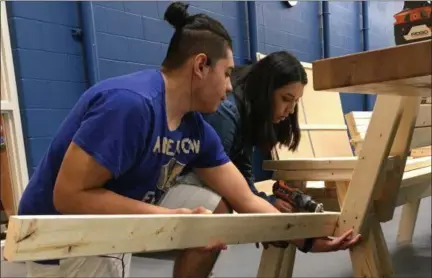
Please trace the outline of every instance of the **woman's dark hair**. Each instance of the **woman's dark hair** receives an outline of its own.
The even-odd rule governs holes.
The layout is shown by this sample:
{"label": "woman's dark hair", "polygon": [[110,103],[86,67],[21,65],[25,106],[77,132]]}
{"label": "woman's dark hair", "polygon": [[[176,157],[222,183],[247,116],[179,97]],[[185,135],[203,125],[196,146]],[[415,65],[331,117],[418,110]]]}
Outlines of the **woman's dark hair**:
{"label": "woman's dark hair", "polygon": [[300,82],[305,85],[308,83],[306,71],[297,58],[285,51],[278,51],[270,54],[253,65],[249,65],[236,68],[232,76],[233,92],[237,102],[242,118],[242,129],[244,138],[247,143],[257,147],[266,152],[270,151],[277,143],[287,146],[292,151],[296,150],[299,144],[301,136],[298,120],[298,104],[295,108],[294,113],[289,115],[286,119],[276,124],[273,123],[273,96],[276,90],[293,82]]}
{"label": "woman's dark hair", "polygon": [[164,19],[174,27],[175,31],[169,45],[166,57],[161,65],[168,69],[175,69],[179,67],[192,55],[204,52],[207,56],[210,64],[214,64],[220,59],[226,57],[226,52],[227,48],[232,49],[232,40],[224,26],[218,21],[204,14],[198,14],[191,16],[186,12],[189,5],[181,2],[174,2],[169,5],[164,15]]}

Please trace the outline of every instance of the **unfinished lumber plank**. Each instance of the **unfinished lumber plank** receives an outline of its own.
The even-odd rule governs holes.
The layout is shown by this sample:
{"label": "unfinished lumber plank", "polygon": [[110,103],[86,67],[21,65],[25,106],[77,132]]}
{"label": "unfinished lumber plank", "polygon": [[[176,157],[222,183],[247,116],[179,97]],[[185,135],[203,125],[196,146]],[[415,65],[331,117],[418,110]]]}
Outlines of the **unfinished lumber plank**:
{"label": "unfinished lumber plank", "polygon": [[415,170],[426,167],[431,166],[432,162],[432,157],[418,157],[420,158],[415,158],[407,159],[406,166],[405,164],[404,172],[408,172],[414,170]]}
{"label": "unfinished lumber plank", "polygon": [[411,186],[407,186],[400,189],[399,192],[396,203],[396,206],[401,206],[407,204],[411,202],[414,202],[420,199],[426,198],[431,196],[431,186],[430,181],[428,182],[416,184],[412,184]]}
{"label": "unfinished lumber plank", "polygon": [[427,157],[431,157],[432,155],[432,150],[431,146],[427,146],[427,147],[416,148],[411,150],[411,152],[410,156],[414,158]]}
{"label": "unfinished lumber plank", "polygon": [[400,245],[408,244],[412,242],[413,235],[415,226],[417,220],[418,212],[421,200],[422,199],[416,199],[418,200],[408,202],[403,206],[401,217],[399,228],[397,236],[397,243]]}
{"label": "unfinished lumber plank", "polygon": [[[263,161],[263,170],[285,170],[289,171],[296,170],[337,170],[354,170],[358,161],[358,157],[332,157],[306,158],[295,158],[287,160],[267,160]],[[386,169],[390,171],[393,167],[394,157],[388,157],[386,164]]]}
{"label": "unfinished lumber plank", "polygon": [[267,214],[234,214],[194,215],[81,215],[47,216],[11,216],[5,247],[5,258],[10,261],[40,260],[82,256],[100,255],[118,253],[138,253],[198,247],[202,247],[216,241],[221,241],[227,244],[239,244],[293,239],[300,238],[328,236],[333,233],[339,213],[331,212],[323,213]]}
{"label": "unfinished lumber plank", "polygon": [[431,171],[432,167],[430,166],[429,166],[417,169],[406,172],[404,172],[401,183],[400,187],[402,188],[411,186],[412,185],[426,182],[431,181]]}
{"label": "unfinished lumber plank", "polygon": [[283,262],[284,254],[285,249],[275,247],[270,245],[269,248],[263,250],[258,270],[257,278],[279,277],[279,273]]}
{"label": "unfinished lumber plank", "polygon": [[339,124],[300,124],[300,129],[310,131],[310,130],[317,131],[341,131],[339,130],[345,131],[347,130],[347,126],[342,124],[338,125]]}
{"label": "unfinished lumber plank", "polygon": [[395,276],[391,259],[388,249],[380,224],[373,213],[369,217],[369,224],[370,228],[360,243],[354,248],[350,252],[353,269],[353,277],[375,278],[377,277],[390,278]]}
{"label": "unfinished lumber plank", "polygon": [[[430,127],[418,127],[420,128],[415,128],[413,134],[412,139],[409,146],[410,149],[413,149],[426,146],[431,144],[432,139],[432,128]],[[354,137],[353,140],[357,142],[363,142],[366,135],[366,131],[362,131],[358,136],[360,137]]]}
{"label": "unfinished lumber plank", "polygon": [[314,90],[335,90],[343,92],[352,93],[383,94],[431,97],[432,51],[432,40],[421,42],[386,48],[374,50],[337,57],[319,60],[313,62],[313,74],[317,77],[313,79]]}
{"label": "unfinished lumber plank", "polygon": [[353,170],[343,170],[337,169],[335,170],[316,170],[306,171],[296,170],[292,171],[284,170],[278,170],[274,172],[272,178],[277,180],[292,181],[350,181],[353,174]]}
{"label": "unfinished lumber plank", "polygon": [[329,169],[352,170],[354,169],[358,159],[357,157],[324,157],[322,158],[294,158],[287,160],[267,160],[263,161],[263,169],[266,170],[327,170]]}
{"label": "unfinished lumber plank", "polygon": [[404,169],[410,149],[410,142],[414,141],[414,132],[415,124],[421,100],[421,97],[402,97],[403,104],[401,117],[390,151],[390,155],[397,157],[400,164],[400,166],[395,166],[395,170],[388,175],[385,182],[381,188],[385,194],[381,194],[381,198],[375,202],[375,206],[378,220],[381,222],[385,222],[390,221],[393,217],[399,189],[404,173]]}
{"label": "unfinished lumber plank", "polygon": [[4,250],[5,240],[1,240],[0,243],[0,261],[4,261],[5,260],[4,255]]}
{"label": "unfinished lumber plank", "polygon": [[390,150],[394,136],[395,136],[399,122],[403,109],[403,98],[399,97],[383,95],[379,95],[376,102],[375,109],[370,122],[370,130],[366,135],[365,141],[359,156],[359,161],[353,173],[346,197],[348,201],[344,203],[335,233],[338,236],[348,229],[353,227],[355,235],[364,232],[366,218],[372,203],[372,195],[373,197],[381,179],[386,159],[389,155]]}
{"label": "unfinished lumber plank", "polygon": [[282,259],[281,266],[278,277],[283,278],[291,278],[293,274],[295,258],[297,250],[297,248],[293,245],[289,245],[284,251]]}
{"label": "unfinished lumber plank", "polygon": [[419,110],[415,126],[418,127],[422,127],[431,126],[432,116],[432,105],[430,104],[421,104]]}

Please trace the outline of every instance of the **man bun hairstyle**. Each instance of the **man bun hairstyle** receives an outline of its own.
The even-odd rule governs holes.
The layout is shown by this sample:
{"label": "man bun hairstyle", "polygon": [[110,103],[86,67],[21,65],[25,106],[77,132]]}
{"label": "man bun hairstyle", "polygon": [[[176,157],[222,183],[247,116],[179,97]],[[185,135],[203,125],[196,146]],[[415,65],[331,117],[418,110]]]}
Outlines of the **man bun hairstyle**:
{"label": "man bun hairstyle", "polygon": [[206,54],[208,59],[208,65],[214,65],[220,59],[226,57],[226,51],[228,48],[232,50],[232,39],[222,24],[218,21],[202,13],[193,15],[189,15],[187,11],[189,5],[181,2],[173,2],[168,7],[164,14],[164,18],[169,24],[173,26],[175,30],[169,44],[167,53],[162,65],[166,69],[176,69],[183,65],[190,56],[202,53]]}
{"label": "man bun hairstyle", "polygon": [[186,22],[189,17],[187,10],[189,6],[189,4],[185,4],[180,2],[173,2],[167,9],[164,15],[164,19],[177,30],[177,29],[181,29],[186,23]]}

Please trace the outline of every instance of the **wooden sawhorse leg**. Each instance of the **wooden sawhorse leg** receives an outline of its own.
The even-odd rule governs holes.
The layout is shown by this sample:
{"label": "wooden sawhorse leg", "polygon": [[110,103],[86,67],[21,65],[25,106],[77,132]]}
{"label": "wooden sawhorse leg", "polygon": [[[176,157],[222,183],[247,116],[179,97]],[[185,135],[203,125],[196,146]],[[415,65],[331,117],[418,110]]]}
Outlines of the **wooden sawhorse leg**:
{"label": "wooden sawhorse leg", "polygon": [[292,277],[295,259],[296,247],[291,244],[288,248],[284,249],[271,246],[267,249],[263,250],[259,267],[257,277],[262,278],[276,277],[279,278],[290,278]]}
{"label": "wooden sawhorse leg", "polygon": [[[349,250],[353,268],[353,277],[393,277],[394,275],[392,264],[384,236],[380,224],[374,215],[370,215],[369,218],[369,234],[363,235],[362,242],[353,250]],[[346,194],[350,182],[337,182],[336,184],[337,196],[341,209],[343,207]]]}
{"label": "wooden sawhorse leg", "polygon": [[[346,193],[342,206],[341,213],[335,233],[338,236],[350,228],[354,228],[355,234],[360,233],[364,236],[362,242],[353,248],[350,252],[355,277],[368,277],[372,278],[381,277],[386,278],[394,276],[391,260],[381,228],[380,223],[392,219],[396,201],[406,161],[420,102],[420,97],[410,97],[378,95],[375,107],[366,135],[353,176]],[[389,154],[396,158],[396,166],[388,177],[384,169]]]}
{"label": "wooden sawhorse leg", "polygon": [[406,203],[402,209],[402,213],[397,236],[397,243],[400,245],[411,244],[413,236],[416,221],[417,221],[418,212],[421,200],[422,199],[418,199],[418,200]]}

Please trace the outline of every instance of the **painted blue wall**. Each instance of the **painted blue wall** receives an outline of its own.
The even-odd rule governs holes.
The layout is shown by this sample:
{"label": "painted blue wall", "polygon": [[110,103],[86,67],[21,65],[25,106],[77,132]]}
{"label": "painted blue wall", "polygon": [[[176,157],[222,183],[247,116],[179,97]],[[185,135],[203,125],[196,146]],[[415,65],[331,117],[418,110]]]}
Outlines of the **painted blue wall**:
{"label": "painted blue wall", "polygon": [[[164,56],[173,30],[163,19],[164,12],[169,3],[164,1],[144,2],[129,1],[115,2],[90,2],[60,1],[58,2],[11,2],[7,3],[18,89],[29,169],[31,173],[48,147],[50,141],[64,118],[86,87],[92,84],[92,75],[98,80],[147,68],[158,67]],[[258,51],[268,53],[280,50],[289,50],[302,61],[311,62],[322,57],[322,43],[320,33],[320,2],[299,2],[296,7],[289,9],[282,1],[266,2],[256,2],[256,12],[258,35]],[[329,56],[342,55],[362,51],[361,14],[359,2],[333,2],[329,3]],[[251,58],[249,51],[248,20],[246,2],[191,2],[190,13],[203,12],[221,21],[233,37],[235,61],[239,64],[245,63]],[[369,2],[370,32],[369,36],[371,49],[393,45],[393,14],[401,10],[402,2]],[[365,96],[341,95],[344,112],[365,109]],[[260,172],[262,156],[258,153],[254,161],[258,179],[265,178],[267,173]],[[85,35],[82,41],[71,36],[73,30],[83,30]],[[89,44],[88,38],[92,39],[94,47]]]}
{"label": "painted blue wall", "polygon": [[[378,49],[393,46],[395,45],[393,32],[393,24],[394,20],[393,15],[401,11],[403,7],[404,3],[403,1],[395,1],[391,2],[383,1],[372,1],[368,3],[369,7],[369,23],[370,27],[369,32],[370,50]],[[376,95],[368,95],[366,104],[369,111],[373,110],[376,98]]]}
{"label": "painted blue wall", "polygon": [[[356,1],[348,2],[333,2],[329,2],[329,26],[331,31],[329,33],[329,57],[340,56],[360,52],[363,50],[363,45],[361,29],[361,2]],[[341,92],[340,96],[343,104],[343,113],[346,114],[352,111],[361,111],[366,109],[366,95],[360,94],[345,93]]]}
{"label": "painted blue wall", "polygon": [[[99,80],[147,68],[158,67],[161,63],[166,53],[169,41],[173,33],[173,28],[162,18],[169,2],[93,2],[94,17],[97,49],[97,59],[99,70]],[[249,56],[248,48],[246,18],[245,2],[189,2],[192,6],[187,10],[192,14],[203,12],[219,20],[227,28],[233,39],[234,57],[236,63],[244,63]]]}
{"label": "painted blue wall", "polygon": [[83,55],[81,44],[73,39],[70,29],[79,27],[78,12],[76,2],[66,2],[7,2],[8,15],[20,106],[22,116],[24,137],[29,173],[32,174],[39,161],[48,147],[53,136],[61,123],[84,90],[86,85],[83,67]]}

